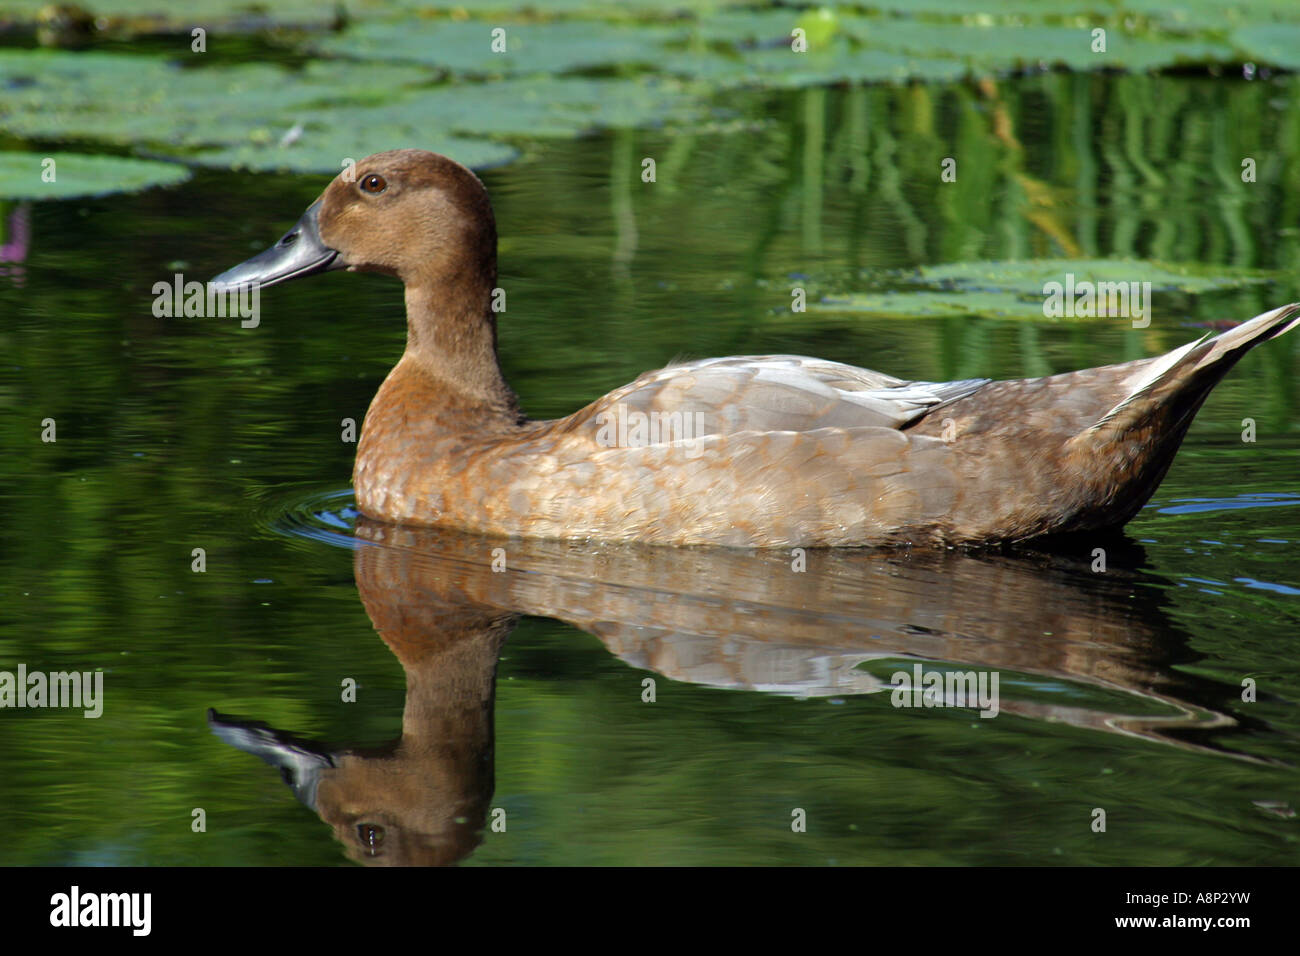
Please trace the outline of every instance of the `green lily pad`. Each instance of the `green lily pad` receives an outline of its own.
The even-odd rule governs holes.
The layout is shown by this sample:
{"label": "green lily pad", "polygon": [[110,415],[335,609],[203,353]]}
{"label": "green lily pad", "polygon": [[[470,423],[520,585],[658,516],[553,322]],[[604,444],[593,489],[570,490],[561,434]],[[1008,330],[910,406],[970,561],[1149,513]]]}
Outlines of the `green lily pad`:
{"label": "green lily pad", "polygon": [[408,93],[376,107],[336,107],[303,113],[305,125],[342,129],[367,137],[383,131],[417,141],[431,130],[470,136],[569,137],[598,128],[643,126],[673,120],[692,121],[705,115],[695,98],[686,93],[679,83],[650,77],[619,79],[592,79],[572,77],[539,77],[482,84],[458,85]]}
{"label": "green lily pad", "polygon": [[472,168],[483,168],[508,162],[518,154],[512,146],[479,137],[568,138],[596,128],[648,125],[671,120],[698,120],[703,114],[677,84],[648,78],[618,80],[540,77],[483,84],[449,86],[391,96],[379,106],[337,106],[298,110],[299,124],[288,146],[266,136],[195,154],[193,160],[206,165],[337,173],[344,158],[356,159],[381,150],[409,146],[441,152]]}
{"label": "green lily pad", "polygon": [[[533,11],[552,16],[589,16],[607,19],[663,17],[679,17],[698,13],[702,0],[621,0],[615,5],[606,0],[534,0],[522,3],[518,0],[405,0],[404,4],[424,10],[436,10],[470,14],[476,17],[495,16]],[[761,4],[764,0],[703,0],[709,8],[726,7],[745,7]]]}
{"label": "green lily pad", "polygon": [[[1101,69],[1156,70],[1184,63],[1218,63],[1233,60],[1234,50],[1215,38],[1131,31],[1102,17],[1075,16],[1066,23],[1007,22],[987,15],[949,22],[837,13],[825,8],[710,9],[692,25],[680,26],[594,21],[516,22],[485,19],[359,23],[344,33],[314,41],[315,50],[354,58],[422,63],[457,74],[490,75],[552,74],[603,67],[664,71],[726,87],[755,84],[790,88],[848,81],[950,80],[968,73],[998,72],[1050,64],[1083,71]],[[491,52],[492,30],[504,28],[506,53]],[[802,53],[792,49],[792,30],[803,28],[809,46]],[[1101,23],[1106,30],[1105,51],[1094,52],[1093,28]],[[1060,20],[1064,15],[1048,4],[1039,13]],[[1060,5],[1067,12],[1090,9],[1084,4]]]}
{"label": "green lily pad", "polygon": [[999,317],[1031,319],[1044,317],[1042,295],[1035,301],[1028,301],[1013,293],[983,292],[960,293],[955,292],[915,291],[911,292],[881,292],[823,296],[819,301],[807,303],[810,311],[840,312],[860,312],[885,317],[917,317],[966,316]]}
{"label": "green lily pad", "polygon": [[127,158],[60,152],[0,152],[0,199],[62,199],[138,191],[156,186],[177,184],[189,178],[190,172],[183,166],[173,163]]}
{"label": "green lily pad", "polygon": [[517,150],[504,144],[444,135],[430,137],[427,131],[412,128],[402,131],[392,128],[369,128],[364,130],[305,130],[298,140],[286,146],[275,143],[252,143],[199,152],[192,157],[193,162],[218,168],[338,174],[347,158],[355,161],[373,153],[390,149],[412,147],[443,153],[470,168],[479,169],[502,165],[517,157]]}
{"label": "green lily pad", "polygon": [[1076,26],[1050,26],[1011,24],[930,23],[916,20],[843,17],[840,29],[867,47],[920,56],[957,58],[978,70],[1003,70],[1040,64],[1062,65],[1079,72],[1100,69],[1154,70],[1182,63],[1226,62],[1233,58],[1233,50],[1224,44],[1182,37],[1135,35],[1112,27],[1105,30],[1105,52],[1093,52],[1093,25],[1085,21]]}
{"label": "green lily pad", "polygon": [[1221,267],[1188,266],[1124,260],[1023,260],[958,263],[924,267],[906,275],[888,277],[895,284],[911,285],[917,288],[838,294],[828,292],[809,299],[808,309],[832,312],[862,312],[891,317],[928,317],[950,315],[1044,319],[1045,285],[1055,282],[1066,286],[1068,275],[1076,289],[1082,284],[1151,282],[1151,291],[1201,294],[1270,280],[1265,273]]}
{"label": "green lily pad", "polygon": [[0,131],[25,138],[94,140],[167,152],[208,165],[337,173],[344,159],[408,145],[444,152],[471,166],[485,167],[509,161],[516,154],[512,147],[475,138],[483,136],[569,137],[595,128],[636,126],[703,117],[699,99],[674,78],[639,77],[604,79],[542,77],[421,89],[432,75],[420,67],[338,61],[314,62],[298,72],[271,65],[181,69],[162,59],[111,54],[52,51],[0,51]]}
{"label": "green lily pad", "polygon": [[790,45],[792,32],[812,11],[795,8],[778,8],[774,9],[741,9],[710,12],[701,16],[697,24],[691,26],[690,35],[693,40],[716,44],[724,44],[739,48],[760,45]]}
{"label": "green lily pad", "polygon": [[394,91],[428,82],[431,74],[418,68],[375,64],[315,63],[298,72],[267,64],[182,69],[175,63],[158,58],[115,54],[0,50],[0,130],[20,137],[52,139],[93,139],[116,144],[182,147],[242,145],[250,141],[278,142],[309,109],[333,103],[363,103],[392,96]]}
{"label": "green lily pad", "polygon": [[[909,80],[947,81],[970,74],[994,73],[1057,64],[1081,71],[1104,69],[1150,71],[1185,63],[1222,63],[1235,59],[1233,48],[1217,40],[1176,35],[1130,33],[1107,25],[1105,52],[1093,52],[1093,21],[1081,20],[1075,25],[1009,23],[983,17],[960,23],[849,14],[817,16],[818,10],[724,10],[703,17],[693,33],[693,41],[656,61],[659,69],[725,86],[752,85],[795,87],[847,81],[872,82]],[[792,48],[792,31],[796,26],[804,28],[808,47],[803,53]]]}
{"label": "green lily pad", "polygon": [[1300,24],[1254,24],[1235,31],[1231,38],[1233,44],[1245,59],[1289,70],[1300,70]]}
{"label": "green lily pad", "polygon": [[[196,26],[210,27],[219,23],[223,28],[260,29],[270,25],[320,28],[333,23],[338,18],[335,5],[314,0],[277,0],[273,3],[254,0],[188,0],[182,5],[165,0],[87,0],[79,4],[53,4],[46,0],[0,0],[0,20],[73,29],[80,27],[85,31],[105,29],[121,33],[188,32]],[[373,0],[349,0],[347,6],[353,16],[365,10],[383,10],[390,5]]]}
{"label": "green lily pad", "polygon": [[995,5],[987,0],[875,0],[861,5],[896,14],[959,17],[980,21],[991,21],[996,17],[1068,18],[1087,17],[1101,18],[1115,13],[1115,4],[1110,0],[999,0]]}
{"label": "green lily pad", "polygon": [[660,67],[666,71],[721,87],[750,86],[797,88],[843,82],[900,82],[911,79],[939,81],[961,79],[968,70],[959,60],[933,58],[856,47],[841,41],[828,50],[796,53],[787,44],[729,54],[713,50],[671,52],[660,61]]}
{"label": "green lily pad", "polygon": [[1265,21],[1286,22],[1300,22],[1300,6],[1290,0],[1252,0],[1247,4],[1224,3],[1219,0],[1181,0],[1172,4],[1165,0],[1124,0],[1122,6],[1124,14],[1134,14],[1150,18],[1156,25],[1192,32],[1223,31],[1247,24]]}
{"label": "green lily pad", "polygon": [[[559,73],[598,67],[654,66],[665,44],[685,36],[681,28],[606,23],[601,21],[518,22],[441,20],[422,22],[367,22],[310,44],[316,51],[355,58],[420,63],[460,74],[483,75],[509,75],[533,73]],[[500,30],[499,43],[503,52],[493,52],[494,32]]]}
{"label": "green lily pad", "polygon": [[[435,12],[484,17],[534,12],[548,16],[581,16],[613,19],[675,18],[697,12],[698,0],[621,0],[615,5],[605,0],[533,0],[522,4],[517,0],[347,0],[343,3],[320,0],[187,0],[183,5],[172,0],[84,0],[79,4],[61,4],[74,7],[113,30],[123,32],[189,32],[193,27],[219,25],[225,30],[253,31],[269,27],[322,28],[340,21],[340,8],[350,21],[378,18],[410,18]],[[47,0],[0,0],[0,19],[31,25],[50,19],[41,13],[56,5]],[[750,6],[756,0],[709,0],[709,7]]]}
{"label": "green lily pad", "polygon": [[1044,283],[1063,280],[1066,274],[1072,274],[1077,282],[1150,281],[1153,289],[1200,293],[1269,280],[1269,276],[1261,271],[1195,264],[1168,264],[1137,260],[1111,259],[1039,259],[1029,260],[983,261],[920,267],[913,281],[927,284],[989,290],[1010,291],[1041,295]]}

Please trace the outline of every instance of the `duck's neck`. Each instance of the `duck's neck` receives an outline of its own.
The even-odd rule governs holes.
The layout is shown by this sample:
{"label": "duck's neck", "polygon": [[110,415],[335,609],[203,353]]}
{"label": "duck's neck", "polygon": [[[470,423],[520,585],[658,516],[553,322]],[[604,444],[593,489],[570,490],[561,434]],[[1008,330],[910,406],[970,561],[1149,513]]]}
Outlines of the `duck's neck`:
{"label": "duck's neck", "polygon": [[490,306],[492,286],[485,276],[461,282],[466,288],[408,285],[405,292],[408,329],[406,350],[394,372],[408,389],[422,379],[428,387],[419,389],[421,403],[428,403],[426,411],[436,418],[441,410],[464,416],[472,427],[515,425],[521,420],[516,397],[506,383],[498,365],[495,318]]}

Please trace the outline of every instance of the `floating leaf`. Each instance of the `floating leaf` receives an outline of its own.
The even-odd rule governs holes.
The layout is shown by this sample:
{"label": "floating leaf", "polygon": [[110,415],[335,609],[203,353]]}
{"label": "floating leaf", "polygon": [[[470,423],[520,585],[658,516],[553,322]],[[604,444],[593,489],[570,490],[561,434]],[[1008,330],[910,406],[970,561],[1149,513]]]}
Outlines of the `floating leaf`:
{"label": "floating leaf", "polygon": [[[138,159],[57,152],[0,152],[0,199],[61,199],[138,191],[155,186],[176,184],[189,178],[189,170],[178,164]],[[46,181],[46,169],[53,173],[53,181]]]}
{"label": "floating leaf", "polygon": [[859,312],[888,317],[930,317],[964,315],[976,315],[985,317],[1044,318],[1042,294],[1036,301],[1028,301],[1013,293],[916,291],[900,292],[857,293],[824,296],[818,301],[807,303],[810,310]]}
{"label": "floating leaf", "polygon": [[914,281],[928,284],[990,290],[1013,291],[1041,296],[1044,284],[1055,281],[1063,282],[1067,274],[1073,275],[1076,281],[1104,282],[1129,281],[1151,282],[1153,289],[1200,293],[1268,280],[1268,275],[1258,271],[1196,264],[1168,264],[1137,260],[1111,259],[1072,260],[1068,259],[1039,259],[955,263],[923,267],[918,270]]}
{"label": "floating leaf", "polygon": [[927,266],[906,275],[888,277],[898,283],[917,286],[916,290],[889,290],[843,294],[825,293],[809,302],[809,309],[860,312],[896,317],[958,315],[1044,319],[1045,285],[1054,282],[1079,288],[1081,284],[1150,282],[1152,291],[1174,291],[1197,294],[1268,281],[1267,275],[1256,271],[1194,265],[1176,265],[1124,260],[1060,260],[988,261]]}
{"label": "floating leaf", "polygon": [[541,77],[488,83],[451,86],[409,93],[377,107],[335,107],[304,113],[304,125],[330,126],[368,137],[377,130],[418,140],[430,130],[469,135],[548,137],[568,137],[597,128],[643,126],[671,119],[692,120],[704,115],[695,98],[684,92],[679,84],[650,77],[625,80]]}
{"label": "floating leaf", "polygon": [[429,72],[410,67],[349,63],[311,64],[299,72],[268,64],[184,69],[160,58],[100,53],[0,50],[0,129],[25,138],[88,138],[120,144],[189,147],[244,144],[251,138],[274,143],[292,128],[306,109],[332,103],[364,102],[401,88],[429,82]]}
{"label": "floating leaf", "polygon": [[1083,71],[1102,69],[1153,70],[1184,62],[1224,62],[1232,59],[1232,50],[1223,44],[1180,37],[1136,35],[1113,28],[1105,30],[1105,52],[1094,52],[1093,25],[1084,21],[1077,26],[1049,26],[1010,24],[933,23],[915,20],[854,17],[841,20],[841,29],[868,47],[918,56],[947,57],[961,60],[977,70],[1002,70],[1032,66],[1041,63]]}
{"label": "floating leaf", "polygon": [[[653,66],[666,43],[684,37],[682,28],[607,23],[599,21],[573,21],[511,23],[493,20],[471,21],[444,20],[423,22],[368,22],[311,44],[317,51],[363,59],[420,63],[460,74],[495,75],[566,72],[597,67]],[[494,33],[499,30],[503,52],[494,52]]]}
{"label": "floating leaf", "polygon": [[1300,24],[1254,24],[1235,31],[1231,38],[1233,44],[1242,55],[1244,59],[1267,63],[1280,68],[1291,70],[1300,70]]}
{"label": "floating leaf", "polygon": [[1279,21],[1300,22],[1300,6],[1292,0],[1253,0],[1248,4],[1223,3],[1219,0],[1180,0],[1174,5],[1165,0],[1124,0],[1122,7],[1125,14],[1136,14],[1148,17],[1158,26],[1174,28],[1190,32],[1222,31],[1249,23],[1259,23],[1263,21]]}
{"label": "floating leaf", "polygon": [[25,138],[88,139],[174,152],[205,164],[335,173],[344,158],[357,158],[381,149],[412,146],[445,152],[474,167],[492,166],[510,160],[516,152],[507,146],[467,139],[475,135],[566,137],[601,127],[642,125],[704,116],[698,100],[676,80],[651,77],[620,79],[540,78],[419,89],[432,75],[421,68],[341,61],[316,62],[297,72],[271,65],[182,69],[162,59],[109,54],[50,51],[0,51],[0,130]]}
{"label": "floating leaf", "polygon": [[796,54],[784,40],[780,45],[728,54],[712,50],[677,51],[667,55],[660,61],[661,68],[670,72],[699,79],[718,86],[753,86],[795,88],[843,82],[899,82],[916,78],[939,81],[959,79],[967,73],[966,67],[959,60],[922,57],[880,50],[864,49],[839,41],[830,50]]}
{"label": "floating leaf", "polygon": [[427,132],[409,129],[371,127],[364,130],[347,130],[305,131],[299,140],[285,147],[277,143],[257,144],[253,143],[200,152],[191,158],[199,164],[221,168],[337,174],[346,159],[358,160],[373,153],[391,149],[413,147],[442,153],[471,168],[479,169],[505,164],[517,157],[517,150],[507,145],[446,135],[430,136]]}
{"label": "floating leaf", "polygon": [[[349,0],[345,3],[330,3],[317,0],[187,0],[183,5],[172,0],[88,0],[84,5],[113,30],[132,32],[188,32],[195,26],[221,25],[224,30],[255,30],[269,27],[322,28],[339,22],[340,14],[353,21],[384,17],[408,19],[438,11],[463,16],[467,13],[480,17],[518,14],[521,7],[551,16],[597,16],[604,19],[674,18],[694,12],[699,0],[621,0],[616,6],[605,0],[537,0],[523,5],[516,0]],[[42,12],[58,6],[47,0],[0,0],[0,19],[32,24],[43,21]],[[755,0],[710,0],[710,7],[751,5]]]}
{"label": "floating leaf", "polygon": [[[334,23],[338,14],[334,5],[314,0],[277,0],[273,2],[232,2],[228,0],[188,0],[182,5],[164,0],[88,0],[83,9],[74,4],[53,4],[46,0],[0,0],[0,20],[11,20],[24,23],[72,26],[78,22],[80,13],[95,22],[95,28],[131,33],[188,32],[194,27],[218,24],[228,28],[260,29],[272,25],[290,25],[298,27],[322,27]],[[348,6],[351,16],[368,10],[391,12],[391,5],[375,0],[349,0]]]}

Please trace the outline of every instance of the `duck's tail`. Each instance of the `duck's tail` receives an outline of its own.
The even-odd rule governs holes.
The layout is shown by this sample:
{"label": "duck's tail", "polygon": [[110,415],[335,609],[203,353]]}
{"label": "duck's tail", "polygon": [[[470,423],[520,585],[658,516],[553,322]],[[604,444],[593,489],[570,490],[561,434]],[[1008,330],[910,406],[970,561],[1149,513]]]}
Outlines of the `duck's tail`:
{"label": "duck's tail", "polygon": [[1247,351],[1264,341],[1285,333],[1300,325],[1300,304],[1293,303],[1255,317],[1215,337],[1205,337],[1187,344],[1155,360],[1135,374],[1126,395],[1091,426],[1085,434],[1092,440],[1122,436],[1149,423],[1156,414],[1166,419],[1162,432],[1179,436],[1210,391]]}

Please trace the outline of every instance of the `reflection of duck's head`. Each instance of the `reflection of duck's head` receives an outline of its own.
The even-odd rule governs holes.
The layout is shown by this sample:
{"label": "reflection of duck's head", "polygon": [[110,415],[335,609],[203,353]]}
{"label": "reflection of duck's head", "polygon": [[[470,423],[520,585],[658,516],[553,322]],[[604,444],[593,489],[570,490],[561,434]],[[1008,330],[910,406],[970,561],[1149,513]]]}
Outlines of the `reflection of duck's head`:
{"label": "reflection of duck's head", "polygon": [[509,615],[476,613],[468,607],[435,606],[424,602],[405,620],[399,602],[380,609],[368,603],[376,625],[404,666],[407,687],[401,738],[387,745],[368,749],[331,749],[261,725],[211,714],[210,726],[223,740],[280,768],[296,795],[331,827],[351,858],[367,865],[443,865],[461,860],[480,843],[493,787],[492,705],[497,656],[514,617]]}

